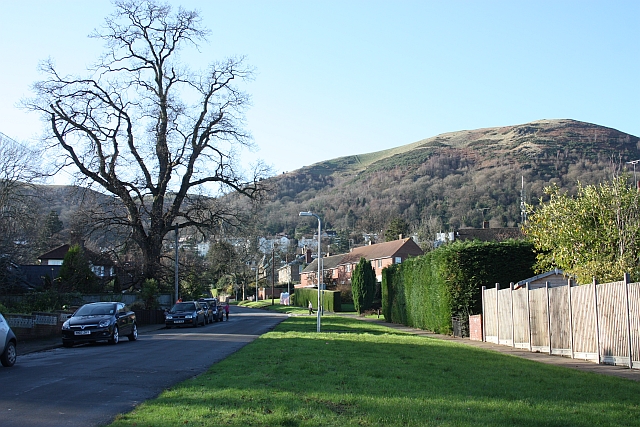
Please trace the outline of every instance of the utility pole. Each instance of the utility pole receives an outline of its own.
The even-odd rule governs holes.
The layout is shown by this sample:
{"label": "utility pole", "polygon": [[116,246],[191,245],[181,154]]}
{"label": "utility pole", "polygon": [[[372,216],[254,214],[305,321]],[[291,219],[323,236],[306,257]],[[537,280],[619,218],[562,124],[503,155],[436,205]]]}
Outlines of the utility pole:
{"label": "utility pole", "polygon": [[274,304],[274,292],[275,272],[275,245],[272,249],[272,282],[271,286],[272,302],[272,307]]}

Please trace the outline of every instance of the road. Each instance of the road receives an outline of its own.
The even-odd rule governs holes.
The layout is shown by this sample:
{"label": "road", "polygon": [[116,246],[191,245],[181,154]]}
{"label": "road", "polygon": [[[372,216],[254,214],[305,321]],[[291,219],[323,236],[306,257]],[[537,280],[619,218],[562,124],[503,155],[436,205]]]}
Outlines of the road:
{"label": "road", "polygon": [[261,310],[232,307],[229,321],[215,323],[197,328],[161,329],[140,336],[137,342],[129,342],[126,338],[117,345],[97,344],[58,349],[25,355],[11,368],[0,368],[0,427],[47,427],[54,426],[79,427],[100,426],[110,423],[116,415],[128,412],[143,401],[154,398],[172,385],[202,373],[215,363],[225,358],[272,328],[288,316]]}

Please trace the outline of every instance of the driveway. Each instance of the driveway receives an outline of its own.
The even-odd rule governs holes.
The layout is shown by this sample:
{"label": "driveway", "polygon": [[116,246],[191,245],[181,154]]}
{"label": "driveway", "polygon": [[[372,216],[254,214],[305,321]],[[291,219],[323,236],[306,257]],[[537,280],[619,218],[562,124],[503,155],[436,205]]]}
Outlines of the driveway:
{"label": "driveway", "polygon": [[118,414],[128,412],[143,401],[154,398],[164,390],[179,382],[205,372],[210,366],[230,355],[286,319],[287,315],[232,306],[229,321],[214,323],[200,328],[163,329],[141,334],[137,342],[121,341],[118,345],[98,344],[56,349],[22,355],[14,367],[0,370],[0,427],[47,427],[57,425],[85,427],[108,424]]}

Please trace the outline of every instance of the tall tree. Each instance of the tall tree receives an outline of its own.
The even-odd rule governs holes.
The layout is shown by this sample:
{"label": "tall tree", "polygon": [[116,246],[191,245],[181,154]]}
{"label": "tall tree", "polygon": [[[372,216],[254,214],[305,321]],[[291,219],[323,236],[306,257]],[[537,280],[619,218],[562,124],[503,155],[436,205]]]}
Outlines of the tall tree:
{"label": "tall tree", "polygon": [[364,258],[361,258],[355,268],[351,279],[352,287],[352,292],[355,310],[360,314],[364,313],[368,309],[370,309],[374,298],[376,281],[375,274],[370,261],[368,261]]}
{"label": "tall tree", "polygon": [[385,238],[385,242],[397,240],[402,236],[404,238],[408,237],[410,230],[410,226],[407,221],[400,217],[395,217],[389,224],[387,228],[384,233]]}
{"label": "tall tree", "polygon": [[99,291],[98,286],[98,277],[92,272],[89,261],[86,259],[83,249],[78,245],[72,245],[65,256],[61,266],[58,279],[58,290],[62,292],[73,292],[90,293]]}
{"label": "tall tree", "polygon": [[637,189],[628,185],[626,177],[616,177],[610,182],[605,182],[598,185],[579,186],[576,197],[561,192],[557,186],[546,187],[545,191],[549,199],[541,202],[536,210],[529,206],[528,222],[524,228],[525,233],[533,242],[538,252],[537,261],[537,271],[544,271],[556,267],[577,276],[579,283],[589,283],[594,276],[600,281],[612,281],[621,280],[624,273],[629,273],[633,280],[640,280],[640,249],[637,237],[640,233],[640,195]]}
{"label": "tall tree", "polygon": [[244,129],[244,114],[249,98],[234,83],[251,77],[251,72],[240,59],[232,58],[212,64],[206,71],[193,72],[180,62],[179,52],[186,46],[194,46],[207,39],[198,12],[180,9],[174,14],[170,6],[153,1],[119,0],[114,3],[116,10],[92,36],[105,42],[106,50],[87,77],[63,76],[50,60],[40,66],[47,77],[33,86],[37,97],[26,102],[28,108],[43,113],[50,125],[49,143],[60,151],[59,166],[74,165],[80,183],[96,186],[113,195],[113,206],[100,217],[98,225],[105,227],[124,227],[140,249],[145,278],[154,278],[160,275],[163,240],[177,222],[180,228],[193,227],[204,229],[237,218],[229,205],[212,204],[206,194],[234,191],[249,197],[255,197],[259,190],[258,182],[266,171],[259,165],[254,168],[251,177],[246,178],[237,163],[238,148],[252,146],[250,134]]}

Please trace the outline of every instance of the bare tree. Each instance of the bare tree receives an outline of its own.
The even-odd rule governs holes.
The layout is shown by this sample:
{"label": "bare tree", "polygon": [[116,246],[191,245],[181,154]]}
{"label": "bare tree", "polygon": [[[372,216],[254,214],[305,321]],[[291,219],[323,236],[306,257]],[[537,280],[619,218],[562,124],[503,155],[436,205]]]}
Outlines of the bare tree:
{"label": "bare tree", "polygon": [[25,103],[29,108],[44,113],[50,125],[50,148],[62,148],[61,166],[74,165],[81,183],[98,187],[113,195],[115,204],[101,220],[103,226],[126,227],[142,253],[145,278],[158,278],[164,237],[178,224],[180,228],[191,227],[206,228],[234,218],[232,208],[219,203],[212,205],[210,195],[233,191],[253,199],[260,190],[259,181],[266,171],[258,164],[247,179],[237,163],[239,149],[252,147],[251,137],[244,128],[244,112],[248,104],[248,96],[233,83],[251,78],[251,70],[243,64],[243,59],[232,58],[212,64],[205,72],[192,72],[178,60],[181,48],[203,42],[207,34],[197,12],[180,9],[174,14],[169,6],[151,1],[115,1],[116,10],[92,36],[106,41],[106,49],[88,78],[61,75],[50,60],[41,65],[47,79],[34,84],[36,98]]}
{"label": "bare tree", "polygon": [[22,243],[33,239],[36,233],[37,225],[40,220],[40,209],[35,207],[38,201],[38,187],[34,184],[42,177],[40,165],[40,156],[35,150],[0,133],[0,252],[4,255],[10,255],[14,261],[32,261],[27,246]]}

